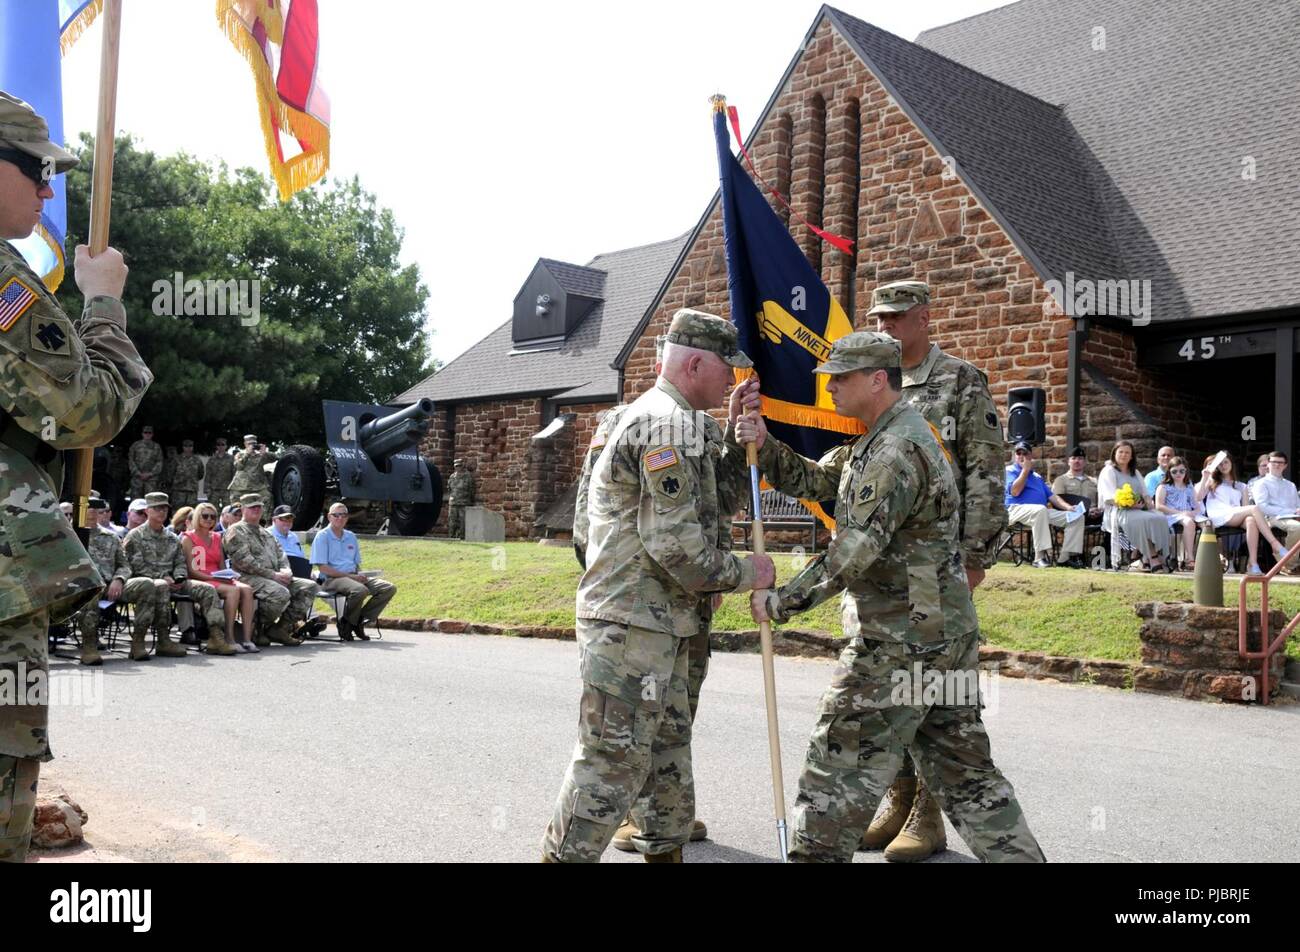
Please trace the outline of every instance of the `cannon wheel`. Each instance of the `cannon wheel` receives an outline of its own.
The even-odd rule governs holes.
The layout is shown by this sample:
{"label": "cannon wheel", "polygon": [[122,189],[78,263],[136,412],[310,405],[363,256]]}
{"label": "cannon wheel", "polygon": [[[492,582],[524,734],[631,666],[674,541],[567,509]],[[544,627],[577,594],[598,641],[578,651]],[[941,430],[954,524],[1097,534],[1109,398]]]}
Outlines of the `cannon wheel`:
{"label": "cannon wheel", "polygon": [[305,445],[292,445],[284,452],[276,464],[272,481],[272,494],[276,505],[288,505],[293,511],[293,530],[305,530],[311,528],[319,519],[324,502],[326,480],[325,463],[321,453],[313,447]]}
{"label": "cannon wheel", "polygon": [[440,472],[431,458],[425,457],[425,461],[430,474],[432,486],[432,502],[426,503],[394,502],[391,507],[390,526],[398,534],[405,536],[421,536],[427,534],[435,525],[442,506],[443,482]]}

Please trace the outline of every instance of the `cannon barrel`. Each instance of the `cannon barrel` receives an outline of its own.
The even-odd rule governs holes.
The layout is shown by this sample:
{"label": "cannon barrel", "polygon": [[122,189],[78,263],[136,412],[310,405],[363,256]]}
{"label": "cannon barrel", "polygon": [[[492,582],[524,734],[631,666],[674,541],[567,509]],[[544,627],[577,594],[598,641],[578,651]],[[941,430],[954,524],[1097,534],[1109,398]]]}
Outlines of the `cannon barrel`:
{"label": "cannon barrel", "polygon": [[434,410],[434,403],[431,399],[425,398],[405,409],[374,420],[362,426],[358,435],[358,442],[361,448],[376,465],[382,467],[394,455],[418,443],[426,432],[427,422]]}

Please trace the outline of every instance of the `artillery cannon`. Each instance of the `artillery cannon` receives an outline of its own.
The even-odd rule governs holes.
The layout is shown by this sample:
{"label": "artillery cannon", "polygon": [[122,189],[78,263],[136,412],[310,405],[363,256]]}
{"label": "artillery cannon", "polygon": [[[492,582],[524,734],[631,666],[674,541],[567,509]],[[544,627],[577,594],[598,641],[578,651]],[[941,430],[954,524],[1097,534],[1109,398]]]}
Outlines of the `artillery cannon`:
{"label": "artillery cannon", "polygon": [[321,521],[326,505],[342,499],[353,510],[355,500],[364,500],[363,508],[382,508],[391,529],[402,535],[424,535],[435,523],[442,505],[443,481],[437,466],[419,453],[419,444],[427,432],[427,424],[434,411],[434,402],[426,398],[404,409],[394,411],[391,407],[334,401],[322,401],[329,455],[307,445],[291,445],[277,460],[272,478],[272,494],[275,505],[288,505],[293,511],[295,531],[310,528]]}

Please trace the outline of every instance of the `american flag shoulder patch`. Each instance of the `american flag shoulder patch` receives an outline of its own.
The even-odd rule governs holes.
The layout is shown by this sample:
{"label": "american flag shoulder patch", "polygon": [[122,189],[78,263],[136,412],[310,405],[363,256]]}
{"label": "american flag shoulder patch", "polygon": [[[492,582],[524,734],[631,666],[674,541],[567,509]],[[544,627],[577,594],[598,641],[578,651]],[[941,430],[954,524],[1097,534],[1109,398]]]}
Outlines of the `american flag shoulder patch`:
{"label": "american flag shoulder patch", "polygon": [[14,276],[0,288],[0,332],[8,332],[18,319],[37,299],[36,293],[18,278]]}
{"label": "american flag shoulder patch", "polygon": [[679,457],[673,447],[667,446],[650,451],[644,458],[644,464],[647,472],[654,472],[679,464]]}

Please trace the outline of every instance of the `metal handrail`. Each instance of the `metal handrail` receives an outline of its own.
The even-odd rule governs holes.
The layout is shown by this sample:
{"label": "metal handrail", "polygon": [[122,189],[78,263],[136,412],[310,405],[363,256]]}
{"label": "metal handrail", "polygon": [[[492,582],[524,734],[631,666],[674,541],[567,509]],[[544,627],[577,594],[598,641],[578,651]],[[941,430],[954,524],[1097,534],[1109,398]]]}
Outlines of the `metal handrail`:
{"label": "metal handrail", "polygon": [[[1271,658],[1285,645],[1287,639],[1300,623],[1300,613],[1292,618],[1273,641],[1269,642],[1269,611],[1268,584],[1300,551],[1300,544],[1286,551],[1269,572],[1259,576],[1243,575],[1239,588],[1239,643],[1238,648],[1239,656],[1245,660],[1258,660],[1262,661],[1260,703],[1267,705],[1269,701],[1269,682]],[[1247,645],[1247,585],[1257,581],[1261,586],[1260,628],[1262,649],[1256,652],[1249,651]]]}

